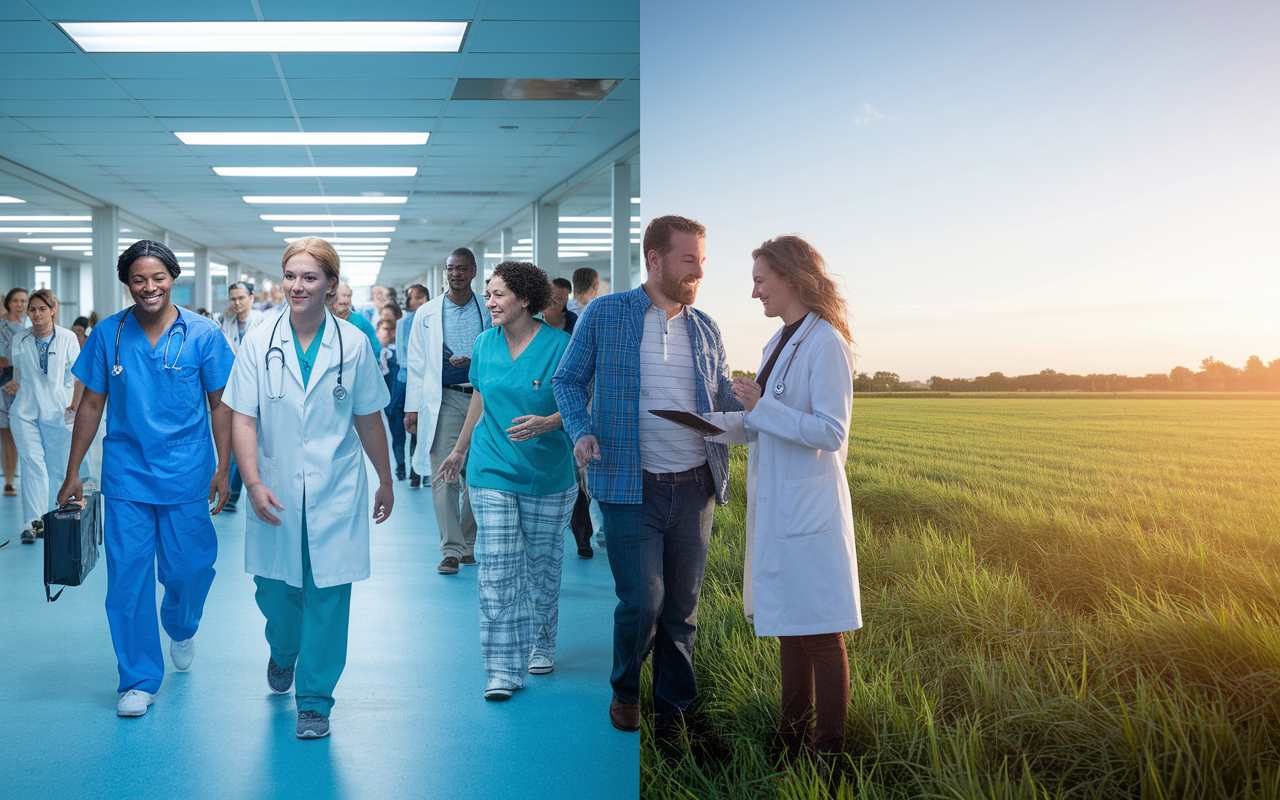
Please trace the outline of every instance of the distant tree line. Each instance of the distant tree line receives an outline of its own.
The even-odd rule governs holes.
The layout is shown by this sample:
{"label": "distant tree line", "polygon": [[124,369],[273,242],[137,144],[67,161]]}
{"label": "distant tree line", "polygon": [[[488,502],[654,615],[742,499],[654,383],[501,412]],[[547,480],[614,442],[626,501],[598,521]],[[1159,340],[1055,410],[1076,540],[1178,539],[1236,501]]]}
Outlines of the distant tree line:
{"label": "distant tree line", "polygon": [[[1265,364],[1258,356],[1252,355],[1243,368],[1237,368],[1211,357],[1204,359],[1198,372],[1182,366],[1176,367],[1167,374],[1157,373],[1137,377],[1115,374],[1068,374],[1046,369],[1037,374],[1010,376],[997,372],[971,379],[932,377],[928,385],[933,391],[967,392],[1046,391],[1079,391],[1106,392],[1129,391],[1280,391],[1280,358]],[[891,373],[875,373],[872,389],[860,389],[855,379],[855,391],[884,391],[876,380]]]}

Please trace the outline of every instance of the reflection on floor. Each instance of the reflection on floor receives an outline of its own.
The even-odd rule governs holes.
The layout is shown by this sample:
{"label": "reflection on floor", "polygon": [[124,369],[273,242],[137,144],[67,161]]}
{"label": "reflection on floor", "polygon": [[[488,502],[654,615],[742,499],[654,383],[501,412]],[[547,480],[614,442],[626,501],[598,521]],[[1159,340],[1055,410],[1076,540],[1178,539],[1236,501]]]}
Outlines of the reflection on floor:
{"label": "reflection on floor", "polygon": [[638,738],[612,729],[608,721],[612,582],[604,552],[582,561],[568,536],[560,610],[558,654],[553,674],[526,677],[526,687],[506,703],[486,702],[479,647],[476,568],[466,567],[456,576],[438,576],[439,548],[429,489],[414,490],[397,481],[393,518],[372,530],[373,577],[354,586],[348,664],[336,691],[330,739],[296,740],[293,695],[272,696],[264,678],[268,652],[251,576],[243,572],[245,502],[238,513],[214,518],[220,539],[218,570],[196,641],[196,660],[187,674],[170,669],[153,705],[142,718],[122,719],[115,716],[117,673],[103,606],[107,569],[103,558],[82,587],[69,587],[57,603],[46,604],[42,584],[42,542],[22,546],[19,497],[0,497],[0,540],[13,539],[0,553],[0,684],[6,688],[0,733],[0,798],[267,798],[521,798],[626,798],[638,796]]}

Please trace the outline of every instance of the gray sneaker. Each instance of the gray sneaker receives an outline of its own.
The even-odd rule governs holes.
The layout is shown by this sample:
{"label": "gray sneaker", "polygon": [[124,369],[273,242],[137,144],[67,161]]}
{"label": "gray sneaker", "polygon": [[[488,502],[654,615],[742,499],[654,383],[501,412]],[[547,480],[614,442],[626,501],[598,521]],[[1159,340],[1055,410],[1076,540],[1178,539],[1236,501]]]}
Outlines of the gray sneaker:
{"label": "gray sneaker", "polygon": [[297,725],[297,738],[303,739],[328,737],[330,730],[329,718],[314,711],[306,710],[298,712]]}
{"label": "gray sneaker", "polygon": [[293,683],[296,664],[287,668],[281,668],[276,665],[273,658],[269,657],[267,672],[267,679],[271,691],[278,694],[283,694],[289,691]]}
{"label": "gray sneaker", "polygon": [[457,574],[459,571],[459,565],[460,561],[457,557],[449,556],[444,558],[438,567],[438,573],[444,575]]}

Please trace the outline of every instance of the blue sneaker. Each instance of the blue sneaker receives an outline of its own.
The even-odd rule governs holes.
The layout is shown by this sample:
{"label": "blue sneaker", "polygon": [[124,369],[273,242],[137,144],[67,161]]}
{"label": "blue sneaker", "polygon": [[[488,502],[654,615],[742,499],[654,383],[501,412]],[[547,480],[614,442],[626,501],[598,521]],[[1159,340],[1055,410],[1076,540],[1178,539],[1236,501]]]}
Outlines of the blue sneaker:
{"label": "blue sneaker", "polygon": [[269,657],[267,673],[268,684],[272,692],[279,694],[288,693],[293,683],[296,664],[287,668],[281,668],[276,665],[273,658]]}
{"label": "blue sneaker", "polygon": [[301,739],[320,738],[327,737],[330,732],[329,718],[314,711],[306,710],[298,712],[296,736]]}

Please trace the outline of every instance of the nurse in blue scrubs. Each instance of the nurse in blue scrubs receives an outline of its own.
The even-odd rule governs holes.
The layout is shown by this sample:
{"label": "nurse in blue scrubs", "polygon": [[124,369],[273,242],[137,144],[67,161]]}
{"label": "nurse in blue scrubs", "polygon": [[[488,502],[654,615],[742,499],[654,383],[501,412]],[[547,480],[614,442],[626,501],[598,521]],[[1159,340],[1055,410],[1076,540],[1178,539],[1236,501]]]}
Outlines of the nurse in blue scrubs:
{"label": "nurse in blue scrubs", "polygon": [[218,513],[228,496],[231,410],[220,401],[235,358],[216,322],[170,303],[171,289],[181,270],[172,250],[160,243],[142,239],[118,256],[118,276],[132,295],[134,305],[107,318],[93,328],[72,370],[86,388],[74,425],[66,478],[57,496],[60,505],[83,495],[80,466],[106,409],[107,433],[103,443],[102,493],[105,499],[104,537],[108,574],[106,609],[120,676],[118,715],[143,716],[161,684],[165,669],[156,613],[155,578],[166,587],[158,621],[170,638],[170,653],[175,669],[187,670],[194,655],[193,640],[214,575],[217,541],[210,515],[210,503]]}

